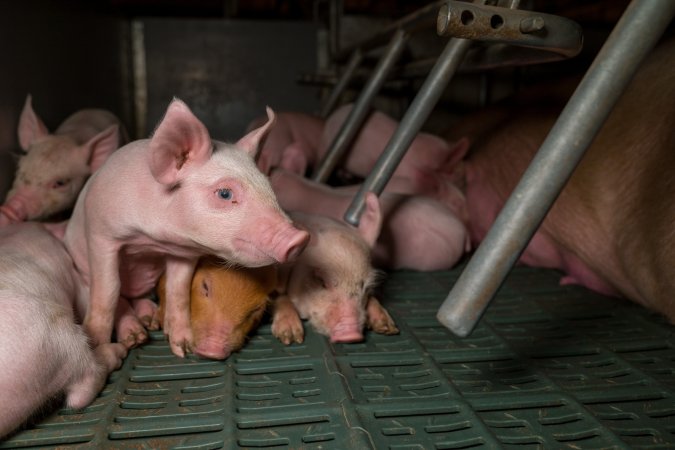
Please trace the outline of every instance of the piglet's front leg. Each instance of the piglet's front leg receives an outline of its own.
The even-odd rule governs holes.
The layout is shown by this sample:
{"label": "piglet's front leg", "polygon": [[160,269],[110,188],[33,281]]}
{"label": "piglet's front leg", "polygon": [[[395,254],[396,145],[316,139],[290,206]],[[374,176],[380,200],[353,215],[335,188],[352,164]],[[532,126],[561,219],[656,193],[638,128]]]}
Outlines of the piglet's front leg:
{"label": "piglet's front leg", "polygon": [[273,335],[286,345],[293,343],[301,344],[304,340],[304,331],[302,322],[295,307],[290,299],[287,295],[281,295],[273,302],[272,319],[272,323],[271,330]]}
{"label": "piglet's front leg", "polygon": [[393,319],[386,310],[375,297],[371,296],[368,300],[366,306],[366,310],[367,324],[370,329],[379,334],[392,335],[398,334],[399,330],[396,325]]}
{"label": "piglet's front leg", "polygon": [[115,323],[115,331],[117,342],[121,343],[127,348],[133,348],[145,342],[148,338],[148,334],[136,311],[125,297],[121,297],[118,302]]}
{"label": "piglet's front leg", "polygon": [[163,327],[164,333],[168,338],[172,352],[179,357],[183,357],[192,351],[193,339],[190,323],[190,291],[192,278],[198,261],[174,258],[168,258],[166,268],[166,310],[164,314]]}
{"label": "piglet's front leg", "polygon": [[91,270],[90,300],[83,324],[83,328],[90,338],[93,346],[110,343],[120,291],[119,266],[119,248],[115,245],[102,239],[88,238],[89,249],[89,266]]}

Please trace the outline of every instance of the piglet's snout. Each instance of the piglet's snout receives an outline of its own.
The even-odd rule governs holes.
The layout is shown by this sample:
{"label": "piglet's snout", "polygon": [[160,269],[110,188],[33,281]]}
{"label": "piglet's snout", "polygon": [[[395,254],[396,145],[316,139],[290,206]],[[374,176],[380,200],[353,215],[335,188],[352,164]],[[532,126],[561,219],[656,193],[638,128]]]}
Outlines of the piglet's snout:
{"label": "piglet's snout", "polygon": [[364,338],[358,323],[348,321],[340,323],[331,330],[330,337],[330,341],[333,343],[354,343],[363,341]]}
{"label": "piglet's snout", "polygon": [[274,257],[279,263],[283,263],[294,260],[304,249],[309,241],[310,237],[309,233],[305,230],[301,230],[290,225],[286,230],[280,233],[277,243],[274,249]]}

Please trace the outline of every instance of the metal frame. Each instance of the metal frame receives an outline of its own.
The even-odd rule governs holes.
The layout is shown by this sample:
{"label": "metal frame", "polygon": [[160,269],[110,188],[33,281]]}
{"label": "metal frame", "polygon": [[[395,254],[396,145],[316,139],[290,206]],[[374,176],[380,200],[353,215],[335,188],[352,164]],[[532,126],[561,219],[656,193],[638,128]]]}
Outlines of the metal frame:
{"label": "metal frame", "polygon": [[655,44],[675,14],[675,3],[671,0],[632,0],[594,61],[485,237],[437,313],[438,320],[457,335],[464,337],[471,332],[515,263],[522,253],[575,168],[644,58]]}

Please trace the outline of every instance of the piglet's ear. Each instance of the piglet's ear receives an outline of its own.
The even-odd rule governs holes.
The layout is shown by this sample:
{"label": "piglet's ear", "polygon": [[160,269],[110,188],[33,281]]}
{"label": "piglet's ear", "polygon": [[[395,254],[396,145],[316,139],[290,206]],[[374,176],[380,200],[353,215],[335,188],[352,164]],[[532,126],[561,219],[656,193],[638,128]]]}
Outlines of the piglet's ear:
{"label": "piglet's ear", "polygon": [[367,192],[365,196],[365,208],[362,214],[357,228],[360,235],[361,235],[371,248],[373,249],[381,231],[382,223],[382,215],[379,200],[376,194],[372,192]]}
{"label": "piglet's ear", "polygon": [[32,108],[32,99],[30,94],[28,94],[19,120],[18,131],[19,144],[24,151],[28,151],[33,142],[49,134],[48,129]]}
{"label": "piglet's ear", "polygon": [[205,163],[212,155],[212,144],[210,136],[204,124],[196,118],[185,103],[178,99],[174,98],[167,110],[163,119],[159,124],[150,141],[148,155],[148,163],[152,174],[158,182],[169,185],[177,183],[190,168]]}
{"label": "piglet's ear", "polygon": [[268,118],[267,122],[263,125],[251,131],[239,140],[236,145],[247,152],[253,157],[255,157],[275,121],[275,115],[272,109],[266,106],[266,110]]}
{"label": "piglet's ear", "polygon": [[120,140],[119,125],[115,124],[110,126],[90,139],[84,146],[85,150],[88,155],[89,166],[92,173],[98,170],[99,167],[105,162],[112,152],[119,148]]}

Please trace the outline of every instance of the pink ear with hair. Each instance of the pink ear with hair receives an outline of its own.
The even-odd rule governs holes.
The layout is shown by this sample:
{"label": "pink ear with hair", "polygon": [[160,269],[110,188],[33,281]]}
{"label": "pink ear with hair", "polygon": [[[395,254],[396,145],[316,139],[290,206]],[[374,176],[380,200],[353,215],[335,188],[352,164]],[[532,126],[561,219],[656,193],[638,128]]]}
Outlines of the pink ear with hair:
{"label": "pink ear with hair", "polygon": [[28,151],[33,142],[48,135],[49,133],[48,129],[32,108],[32,99],[30,94],[28,94],[22,111],[20,116],[18,128],[18,137],[20,146],[24,151]]}
{"label": "pink ear with hair", "polygon": [[262,126],[251,131],[243,137],[236,143],[237,147],[243,149],[253,157],[255,157],[275,121],[275,115],[272,109],[266,106],[266,110],[268,118],[267,122]]}
{"label": "pink ear with hair", "polygon": [[119,125],[115,124],[110,126],[90,139],[84,146],[88,154],[88,164],[92,173],[96,171],[119,146],[120,142],[119,135]]}
{"label": "pink ear with hair", "polygon": [[158,126],[149,143],[149,164],[152,175],[158,182],[168,185],[177,183],[189,168],[201,165],[211,158],[213,144],[205,126],[191,111],[185,103],[178,99],[174,98],[167,110],[164,117]]}
{"label": "pink ear with hair", "polygon": [[357,228],[359,233],[368,244],[373,249],[381,231],[382,223],[382,216],[379,199],[372,191],[365,194],[365,208],[362,214]]}
{"label": "pink ear with hair", "polygon": [[469,138],[465,136],[459,139],[458,141],[451,145],[451,147],[448,158],[444,161],[441,170],[444,172],[448,173],[452,172],[465,157],[469,149],[471,144]]}

